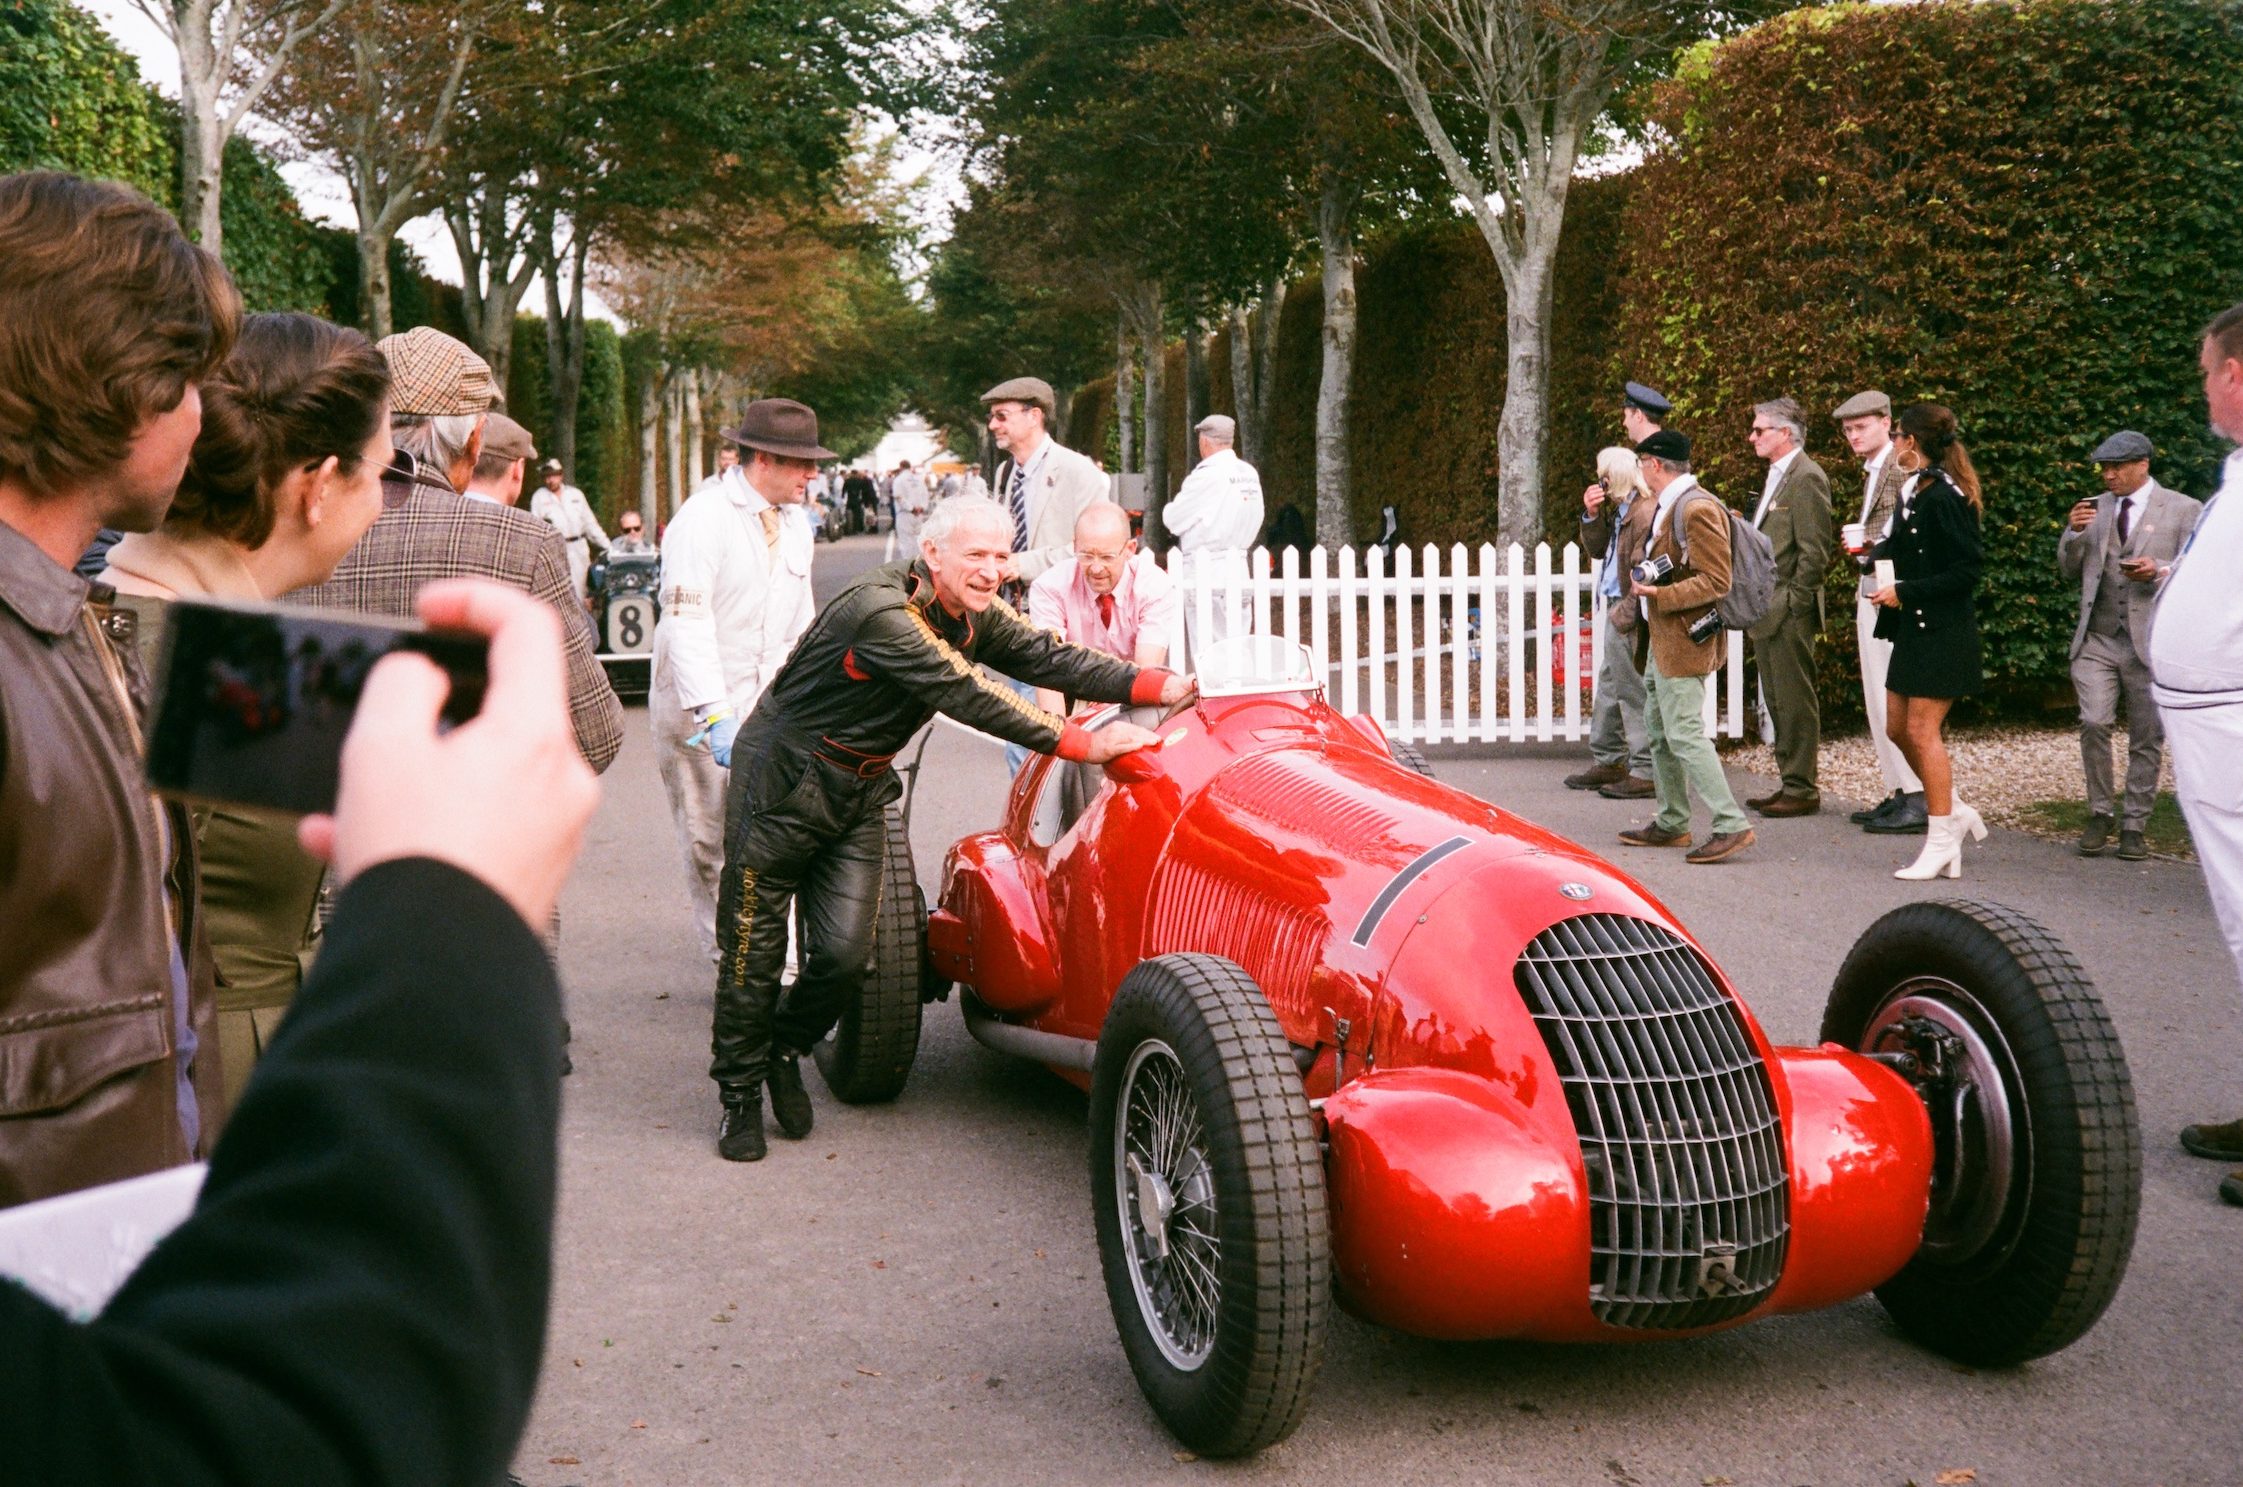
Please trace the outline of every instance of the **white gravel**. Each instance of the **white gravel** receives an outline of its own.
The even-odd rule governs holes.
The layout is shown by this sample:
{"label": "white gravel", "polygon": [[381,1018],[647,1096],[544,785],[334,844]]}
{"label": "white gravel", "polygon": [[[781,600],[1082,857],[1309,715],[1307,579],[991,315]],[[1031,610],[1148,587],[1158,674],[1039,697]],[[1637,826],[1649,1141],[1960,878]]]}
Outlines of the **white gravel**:
{"label": "white gravel", "polygon": [[[1947,736],[1959,792],[1991,822],[2043,836],[2069,838],[2026,814],[2026,807],[2045,800],[2084,800],[2084,784],[2077,728],[1980,725],[1950,730]],[[1867,805],[1888,794],[1867,733],[1822,740],[1818,761],[1821,787],[1826,795]],[[1755,743],[1723,752],[1725,762],[1774,779],[1778,772],[1769,747]],[[2121,728],[2114,734],[2114,779],[2122,788],[2128,756],[2128,737]],[[2160,790],[2172,789],[2172,767],[2169,754],[2161,769]]]}

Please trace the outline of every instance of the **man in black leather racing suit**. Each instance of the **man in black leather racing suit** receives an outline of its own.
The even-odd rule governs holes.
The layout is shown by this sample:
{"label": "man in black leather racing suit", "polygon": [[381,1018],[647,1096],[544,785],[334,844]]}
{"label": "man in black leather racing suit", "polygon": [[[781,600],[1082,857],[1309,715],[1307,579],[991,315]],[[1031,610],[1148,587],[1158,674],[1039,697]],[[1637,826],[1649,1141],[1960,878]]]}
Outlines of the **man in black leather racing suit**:
{"label": "man in black leather racing suit", "polygon": [[[1117,720],[1092,733],[1041,709],[980,671],[980,665],[1081,700],[1173,705],[1194,693],[1189,679],[1077,647],[1031,625],[997,598],[1003,561],[1013,548],[1013,520],[993,500],[962,496],[940,503],[922,528],[919,558],[877,568],[849,586],[813,621],[731,745],[725,859],[718,904],[719,961],[710,1067],[724,1106],[717,1151],[729,1161],[754,1161],[766,1155],[761,1094],[767,1081],[781,1134],[800,1139],[814,1119],[797,1061],[830,1032],[870,965],[885,858],[885,808],[902,793],[889,761],[939,711],[982,731],[1042,752],[1096,764],[1159,741],[1152,731]],[[782,1007],[779,989],[790,908],[799,894],[805,923],[802,969]]]}

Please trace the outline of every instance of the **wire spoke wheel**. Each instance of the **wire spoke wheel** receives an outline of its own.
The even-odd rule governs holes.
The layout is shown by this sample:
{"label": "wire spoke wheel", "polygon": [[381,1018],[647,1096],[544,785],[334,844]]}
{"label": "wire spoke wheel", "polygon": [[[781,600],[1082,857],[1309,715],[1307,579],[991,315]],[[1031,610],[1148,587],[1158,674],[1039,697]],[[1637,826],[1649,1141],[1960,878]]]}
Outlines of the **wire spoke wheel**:
{"label": "wire spoke wheel", "polygon": [[1330,1294],[1329,1229],[1321,1155],[1298,1070],[1268,1002],[1245,971],[1218,956],[1172,954],[1139,964],[1118,989],[1099,1042],[1090,1094],[1092,1194],[1107,1293],[1126,1356],[1153,1410],[1182,1443],[1207,1456],[1247,1455],[1286,1437],[1302,1419],[1321,1355]]}
{"label": "wire spoke wheel", "polygon": [[1212,1171],[1205,1147],[1204,1128],[1173,1049],[1160,1040],[1148,1040],[1133,1053],[1123,1076],[1123,1119],[1115,1126],[1117,1201],[1126,1217],[1127,1255],[1133,1288],[1163,1354],[1174,1367],[1189,1371],[1203,1366],[1213,1348],[1219,1307],[1221,1250]]}

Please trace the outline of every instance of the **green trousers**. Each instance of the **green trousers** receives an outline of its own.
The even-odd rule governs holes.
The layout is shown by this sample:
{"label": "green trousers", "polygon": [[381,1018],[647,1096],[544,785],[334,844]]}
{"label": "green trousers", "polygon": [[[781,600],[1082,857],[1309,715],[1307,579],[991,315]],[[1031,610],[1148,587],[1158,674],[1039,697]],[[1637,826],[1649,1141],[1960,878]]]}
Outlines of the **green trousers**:
{"label": "green trousers", "polygon": [[1664,831],[1686,831],[1691,823],[1690,793],[1695,792],[1712,811],[1712,832],[1717,835],[1743,831],[1749,825],[1729,786],[1714,747],[1704,728],[1703,712],[1708,676],[1665,677],[1652,659],[1645,668],[1647,726],[1658,809],[1653,825]]}
{"label": "green trousers", "polygon": [[1757,634],[1750,637],[1762,688],[1775,730],[1774,752],[1784,793],[1812,800],[1818,799],[1819,706],[1813,667],[1815,636],[1811,615],[1792,614],[1764,636]]}

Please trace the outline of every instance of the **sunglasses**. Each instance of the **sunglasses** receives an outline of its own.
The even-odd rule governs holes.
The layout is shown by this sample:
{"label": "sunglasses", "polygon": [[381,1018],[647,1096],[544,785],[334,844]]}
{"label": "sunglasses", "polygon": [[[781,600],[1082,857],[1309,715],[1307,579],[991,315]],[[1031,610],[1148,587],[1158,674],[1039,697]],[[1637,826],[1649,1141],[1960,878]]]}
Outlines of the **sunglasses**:
{"label": "sunglasses", "polygon": [[413,492],[418,462],[415,456],[402,447],[393,448],[392,458],[382,477],[383,502],[385,509],[393,509],[407,503]]}

